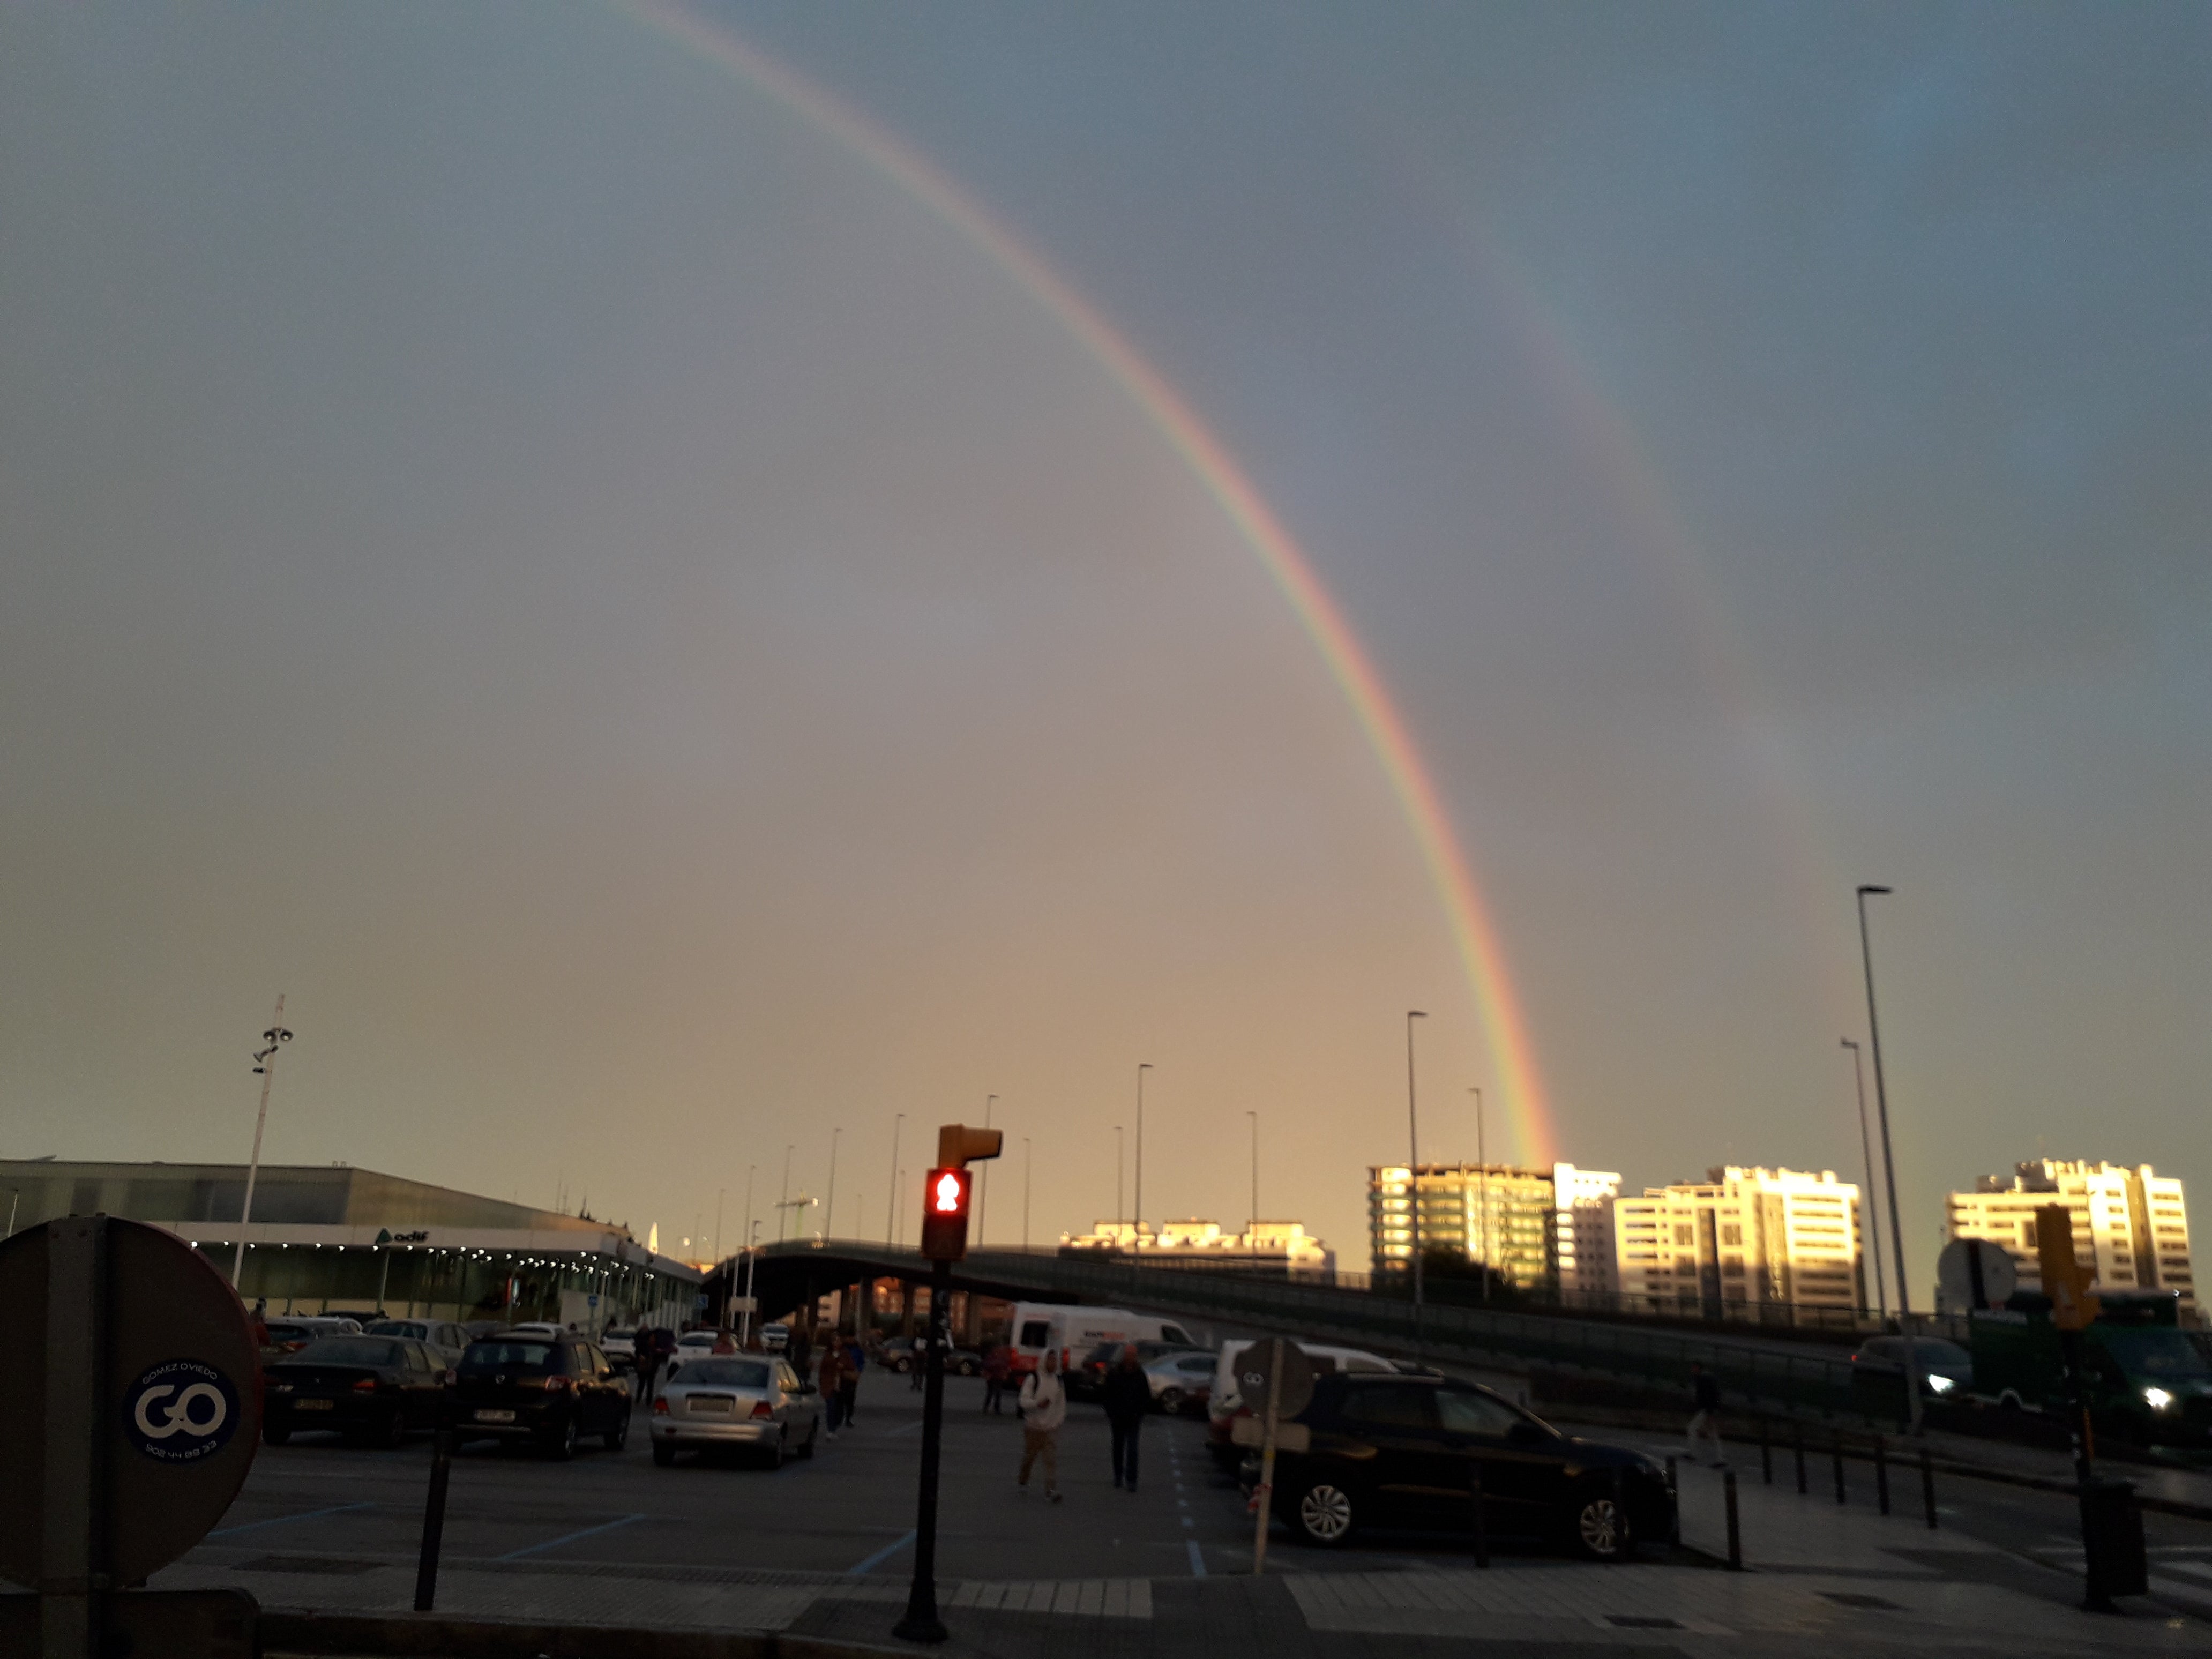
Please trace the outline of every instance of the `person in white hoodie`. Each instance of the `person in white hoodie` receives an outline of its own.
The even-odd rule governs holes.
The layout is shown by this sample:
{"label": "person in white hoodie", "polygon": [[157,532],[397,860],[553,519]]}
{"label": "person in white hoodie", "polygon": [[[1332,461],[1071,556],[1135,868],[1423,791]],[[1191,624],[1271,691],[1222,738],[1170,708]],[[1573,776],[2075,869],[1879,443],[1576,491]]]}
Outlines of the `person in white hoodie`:
{"label": "person in white hoodie", "polygon": [[1024,1451],[1017,1486],[1026,1492],[1032,1467],[1041,1456],[1043,1462],[1045,1492],[1052,1503],[1061,1501],[1057,1484],[1057,1437],[1066,1414],[1066,1396],[1059,1372],[1057,1351],[1047,1349],[1037,1369],[1024,1379],[1018,1400],[1024,1426]]}

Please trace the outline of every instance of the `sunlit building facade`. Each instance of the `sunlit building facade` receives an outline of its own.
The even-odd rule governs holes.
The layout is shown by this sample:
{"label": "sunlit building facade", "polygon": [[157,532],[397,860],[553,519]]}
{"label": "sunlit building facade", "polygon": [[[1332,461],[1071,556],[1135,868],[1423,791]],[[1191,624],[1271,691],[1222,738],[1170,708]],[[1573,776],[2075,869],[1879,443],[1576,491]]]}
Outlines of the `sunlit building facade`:
{"label": "sunlit building facade", "polygon": [[1521,1288],[1605,1293],[1613,1288],[1612,1201],[1619,1188],[1619,1174],[1586,1170],[1565,1164],[1544,1169],[1463,1164],[1421,1165],[1417,1182],[1407,1165],[1371,1166],[1370,1175],[1370,1258],[1376,1274],[1395,1274],[1407,1271],[1413,1252],[1414,1205],[1418,1201],[1420,1243],[1425,1252],[1443,1251],[1472,1262],[1487,1262],[1499,1278]]}
{"label": "sunlit building facade", "polygon": [[1619,1284],[1623,1296],[1659,1310],[1716,1313],[1738,1304],[1851,1310],[1866,1306],[1858,1188],[1830,1172],[1727,1166],[1709,1170],[1706,1181],[1647,1189],[1640,1197],[1620,1197],[1613,1205]]}
{"label": "sunlit building facade", "polygon": [[2199,1323],[2183,1186],[2178,1178],[2157,1176],[2151,1165],[2128,1167],[2098,1162],[2044,1159],[2018,1164],[2012,1176],[1984,1176],[1972,1189],[1947,1195],[1946,1218],[1951,1237],[1986,1239],[2003,1246],[2017,1267],[2021,1289],[2041,1290],[2036,1210],[2057,1203],[2069,1210],[2076,1260],[2094,1266],[2098,1285],[2112,1289],[2168,1290],[2177,1291],[2185,1322]]}
{"label": "sunlit building facade", "polygon": [[1255,1221],[1243,1232],[1227,1231],[1218,1222],[1193,1218],[1163,1222],[1157,1229],[1148,1224],[1098,1220],[1086,1235],[1061,1234],[1060,1243],[1063,1251],[1096,1251],[1135,1255],[1147,1266],[1214,1267],[1307,1279],[1334,1279],[1335,1258],[1322,1241],[1293,1221]]}

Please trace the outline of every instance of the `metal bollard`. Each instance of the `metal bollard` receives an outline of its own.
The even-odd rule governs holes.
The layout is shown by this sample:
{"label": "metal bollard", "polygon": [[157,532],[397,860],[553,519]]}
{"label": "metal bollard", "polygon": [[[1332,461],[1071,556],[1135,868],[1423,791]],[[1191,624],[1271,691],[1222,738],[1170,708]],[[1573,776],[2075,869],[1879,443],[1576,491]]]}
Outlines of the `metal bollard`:
{"label": "metal bollard", "polygon": [[1796,1426],[1794,1445],[1796,1490],[1799,1495],[1807,1495],[1808,1486],[1803,1428],[1801,1423]]}
{"label": "metal bollard", "polygon": [[1886,1441],[1884,1437],[1876,1434],[1874,1440],[1874,1458],[1879,1512],[1887,1517],[1891,1511],[1886,1453]]}
{"label": "metal bollard", "polygon": [[1736,1481],[1734,1469],[1730,1468],[1723,1471],[1728,1557],[1727,1565],[1729,1571],[1742,1571],[1742,1559]]}
{"label": "metal bollard", "polygon": [[1935,1487],[1930,1452],[1924,1445],[1921,1449],[1920,1462],[1926,1521],[1928,1529],[1937,1529],[1938,1523]]}
{"label": "metal bollard", "polygon": [[1771,1486],[1773,1483],[1771,1450],[1768,1421],[1762,1415],[1759,1420],[1759,1447],[1761,1468],[1764,1484]]}
{"label": "metal bollard", "polygon": [[421,1542],[414,1606],[416,1612],[427,1613],[434,1608],[449,1478],[453,1431],[442,1417],[434,1432],[431,1472]]}
{"label": "metal bollard", "polygon": [[1480,1464],[1473,1464],[1470,1480],[1474,1560],[1478,1569],[1487,1570],[1490,1565],[1486,1535],[1486,1522],[1484,1486]]}
{"label": "metal bollard", "polygon": [[1839,1432],[1834,1437],[1832,1443],[1833,1474],[1836,1501],[1840,1506],[1847,1503],[1844,1449]]}

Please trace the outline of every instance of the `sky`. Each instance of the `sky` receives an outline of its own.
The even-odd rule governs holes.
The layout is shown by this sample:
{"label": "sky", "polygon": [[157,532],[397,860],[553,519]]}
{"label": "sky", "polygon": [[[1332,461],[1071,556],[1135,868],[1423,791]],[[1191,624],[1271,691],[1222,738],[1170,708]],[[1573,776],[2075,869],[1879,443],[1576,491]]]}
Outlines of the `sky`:
{"label": "sky", "polygon": [[[941,4],[9,7],[0,40],[0,1156],[243,1160],[258,1098],[248,1056],[280,991],[295,1038],[277,1071],[264,1157],[360,1164],[735,1246],[746,1220],[881,1237],[944,1122],[991,1117],[1010,1137],[983,1203],[991,1239],[1042,1243],[1123,1212],[1145,1063],[1144,1216],[1245,1220],[1257,1123],[1259,1203],[1365,1265],[1365,1169],[1407,1154],[1407,1010],[1424,1157],[1488,1152],[1620,1171],[1631,1190],[1732,1162],[1863,1170],[1849,1054],[1868,1024],[1853,888],[1893,886],[1871,909],[1886,1077],[1916,1301],[1926,1298],[1947,1190],[2039,1154],[2151,1163],[2206,1191],[2212,1042],[2212,13],[2183,7]],[[1504,995],[1470,974],[1433,867],[1370,726],[1219,487],[1069,316],[1077,303],[1158,380],[1294,541],[1398,714],[1493,927]]]}

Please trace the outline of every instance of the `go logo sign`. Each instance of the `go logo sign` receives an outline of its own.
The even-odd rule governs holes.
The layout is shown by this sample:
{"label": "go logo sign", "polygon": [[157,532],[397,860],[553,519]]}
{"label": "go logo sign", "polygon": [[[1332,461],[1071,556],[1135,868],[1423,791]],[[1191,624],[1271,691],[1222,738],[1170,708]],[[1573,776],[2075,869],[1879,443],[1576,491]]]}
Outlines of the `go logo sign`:
{"label": "go logo sign", "polygon": [[220,1450],[233,1437],[240,1414],[238,1396],[229,1379],[214,1367],[193,1359],[173,1359],[149,1367],[125,1393],[122,1402],[124,1432],[138,1451],[160,1462],[179,1463],[198,1462]]}

